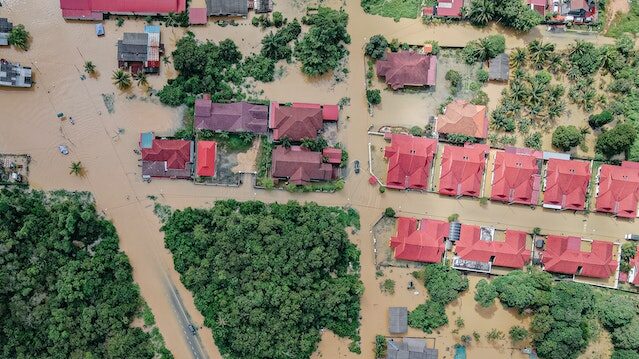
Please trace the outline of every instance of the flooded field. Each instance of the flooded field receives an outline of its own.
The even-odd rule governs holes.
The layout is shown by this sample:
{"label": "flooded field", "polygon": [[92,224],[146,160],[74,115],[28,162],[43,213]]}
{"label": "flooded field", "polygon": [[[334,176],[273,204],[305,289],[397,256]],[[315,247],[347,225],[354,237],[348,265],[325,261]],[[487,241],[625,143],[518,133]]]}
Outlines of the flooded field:
{"label": "flooded field", "polygon": [[[175,358],[191,358],[190,349],[179,324],[177,310],[172,304],[172,285],[176,289],[192,322],[199,326],[204,320],[195,308],[191,294],[181,284],[169,253],[164,247],[160,224],[153,211],[152,195],[161,203],[177,208],[210,206],[215,200],[230,197],[240,200],[258,199],[265,201],[314,201],[326,205],[349,205],[359,210],[362,218],[362,230],[351,238],[362,250],[362,279],[366,288],[362,301],[362,352],[370,356],[375,335],[386,333],[386,308],[392,305],[413,308],[426,299],[422,288],[417,295],[404,289],[411,270],[384,271],[384,277],[377,277],[373,261],[372,240],[369,232],[384,208],[393,206],[399,215],[426,216],[442,220],[457,212],[464,223],[506,225],[510,228],[528,230],[538,226],[549,232],[587,236],[594,239],[616,240],[633,229],[635,223],[614,219],[607,215],[560,212],[490,203],[482,208],[476,200],[441,197],[437,195],[391,191],[380,194],[376,186],[368,184],[367,167],[358,175],[349,176],[343,191],[331,194],[298,194],[281,191],[257,191],[247,185],[236,188],[194,185],[187,181],[158,180],[147,184],[140,179],[139,155],[135,154],[140,132],[152,130],[167,135],[180,125],[182,110],[163,106],[135,86],[130,91],[121,92],[112,85],[110,77],[117,65],[115,44],[124,32],[142,31],[143,20],[126,19],[122,27],[116,27],[114,21],[106,21],[106,37],[95,38],[93,23],[62,20],[57,1],[36,2],[23,0],[4,0],[0,15],[25,25],[33,37],[31,51],[22,52],[7,48],[0,49],[1,57],[33,67],[35,86],[29,90],[0,89],[0,152],[31,154],[29,181],[37,189],[87,190],[94,193],[98,208],[114,222],[121,240],[121,247],[128,255],[143,296],[155,314],[158,326]],[[420,20],[394,20],[363,14],[358,1],[348,1],[345,7],[350,16],[349,29],[352,38],[348,67],[350,71],[346,80],[338,83],[329,75],[315,80],[303,77],[297,64],[286,66],[281,79],[269,84],[257,84],[257,91],[263,90],[265,98],[282,101],[335,103],[345,96],[351,98],[341,117],[337,139],[345,145],[352,160],[359,159],[365,168],[368,154],[366,130],[380,119],[368,116],[364,93],[365,69],[362,65],[363,47],[368,38],[377,33],[411,43],[420,43],[428,39],[437,39],[442,45],[459,46],[495,31],[505,32],[495,25],[480,30],[466,25],[424,26]],[[504,331],[522,319],[500,308],[492,313],[477,312],[470,291],[447,309],[451,318],[464,317],[466,331],[486,332],[494,326]],[[258,50],[263,30],[257,30],[242,18],[237,26],[220,27],[211,22],[207,26],[190,28],[198,38],[216,41],[231,37],[245,54]],[[612,40],[594,35],[551,34],[540,27],[523,36],[507,32],[507,48],[521,46],[535,38],[556,42],[561,49],[578,37],[604,44]],[[315,358],[358,358],[347,350],[348,342],[325,332]],[[494,346],[483,341],[470,347],[471,357],[522,357],[505,342]],[[302,17],[306,1],[277,1],[276,9],[288,17]],[[186,29],[162,27],[162,37],[169,54]],[[442,353],[459,339],[446,326],[435,337]],[[170,65],[162,65],[161,76],[149,76],[150,85],[156,90],[176,74]],[[199,333],[209,358],[220,358],[209,329],[203,328]],[[391,278],[397,282],[396,294],[383,294],[378,287],[382,278]],[[94,61],[99,76],[81,79],[84,60]],[[69,176],[69,165],[80,160],[86,169],[86,177]],[[75,125],[55,118],[59,111],[75,118]],[[68,145],[71,154],[65,157],[56,151],[59,144]],[[112,112],[105,105],[103,93],[112,101]],[[251,161],[238,155],[239,166]],[[339,6],[342,2],[332,1],[328,5]],[[419,112],[411,121],[422,116]]]}

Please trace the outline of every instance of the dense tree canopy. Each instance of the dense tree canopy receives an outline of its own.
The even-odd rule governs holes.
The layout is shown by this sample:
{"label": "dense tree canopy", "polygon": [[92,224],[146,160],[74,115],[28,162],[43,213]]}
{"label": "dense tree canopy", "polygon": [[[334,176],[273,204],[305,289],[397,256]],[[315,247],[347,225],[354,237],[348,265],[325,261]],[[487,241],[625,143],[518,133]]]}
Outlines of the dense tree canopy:
{"label": "dense tree canopy", "polygon": [[344,44],[349,44],[351,40],[346,28],[348,21],[348,14],[342,10],[336,10],[325,7],[319,7],[317,13],[306,16],[304,22],[310,26],[310,30],[297,45],[295,49],[296,58],[302,63],[302,72],[308,75],[315,76],[321,75],[338,67],[339,62],[349,53]]}
{"label": "dense tree canopy", "polygon": [[541,272],[537,271],[529,273],[517,270],[511,272],[507,275],[496,278],[492,283],[495,287],[498,293],[500,300],[505,306],[515,308],[521,311],[528,309],[533,309],[548,303],[548,293],[552,284],[552,277],[546,272]]}
{"label": "dense tree canopy", "polygon": [[[117,235],[112,224],[97,216],[89,194],[56,192],[50,193],[1,190],[0,195],[0,297],[0,358],[22,359],[33,358],[154,358],[155,351],[149,335],[138,328],[132,328],[131,323],[142,304],[137,286],[133,283],[130,264],[125,254],[119,251]],[[170,357],[170,353],[164,352],[165,357]]]}
{"label": "dense tree canopy", "polygon": [[488,61],[488,60],[497,56],[505,51],[505,37],[502,35],[488,35],[490,36],[474,41],[470,41],[462,50],[462,57],[466,63],[471,64],[478,62]]}
{"label": "dense tree canopy", "polygon": [[527,31],[540,24],[543,19],[540,14],[533,10],[523,2],[519,0],[472,0],[470,6],[467,10],[465,15],[474,25],[483,26],[489,22],[495,20],[505,26],[522,32]]}
{"label": "dense tree canopy", "polygon": [[568,125],[566,126],[557,126],[554,131],[552,137],[552,145],[557,148],[563,151],[568,151],[572,148],[578,145],[583,141],[584,137],[582,133],[579,129],[572,125]]}
{"label": "dense tree canopy", "polygon": [[498,294],[494,284],[484,279],[481,279],[476,286],[476,291],[474,297],[475,301],[482,307],[486,308],[491,307],[494,303],[495,298],[497,298]]}
{"label": "dense tree canopy", "polygon": [[619,124],[612,129],[604,132],[597,138],[596,146],[596,150],[608,157],[610,157],[627,151],[637,138],[637,131],[634,125],[628,122]]}
{"label": "dense tree canopy", "polygon": [[385,54],[388,48],[388,42],[386,38],[382,35],[373,35],[370,39],[365,48],[365,55],[369,56],[374,59],[381,59]]}
{"label": "dense tree canopy", "polygon": [[293,202],[286,204],[267,204],[253,201],[240,203],[234,200],[216,202],[212,209],[187,209],[174,212],[164,226],[167,247],[172,251],[175,265],[185,286],[194,293],[196,305],[205,317],[205,324],[213,329],[216,343],[226,358],[308,358],[315,349],[320,338],[320,329],[326,328],[341,336],[357,338],[359,322],[360,298],[363,288],[357,273],[352,273],[352,268],[358,268],[359,251],[348,239],[345,226],[357,225],[358,219],[339,208],[319,206],[313,203],[304,205]]}

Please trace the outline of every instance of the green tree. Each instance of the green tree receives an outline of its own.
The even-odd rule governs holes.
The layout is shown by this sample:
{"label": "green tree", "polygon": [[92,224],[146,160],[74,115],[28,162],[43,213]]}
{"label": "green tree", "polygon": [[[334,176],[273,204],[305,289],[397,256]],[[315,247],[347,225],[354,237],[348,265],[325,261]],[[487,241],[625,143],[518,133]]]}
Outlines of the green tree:
{"label": "green tree", "polygon": [[494,285],[486,280],[482,278],[476,285],[475,289],[476,289],[474,297],[475,301],[482,307],[487,308],[491,307],[494,303],[494,299],[497,298],[498,294],[496,289]]}
{"label": "green tree", "polygon": [[462,58],[469,64],[486,61],[497,56],[505,51],[505,39],[503,35],[490,35],[477,41],[470,41],[462,51]]}
{"label": "green tree", "polygon": [[72,174],[78,176],[83,176],[84,172],[84,168],[80,161],[76,162],[73,162],[70,167],[70,174]]}
{"label": "green tree", "polygon": [[450,87],[451,93],[453,96],[457,94],[461,88],[462,80],[461,74],[455,70],[451,69],[446,72],[445,79],[450,82]]}
{"label": "green tree", "polygon": [[29,50],[31,37],[30,34],[22,24],[20,24],[13,27],[9,34],[8,39],[8,43],[16,47],[21,50],[25,51]]}
{"label": "green tree", "polygon": [[381,59],[385,54],[387,50],[388,46],[388,42],[383,35],[373,35],[370,39],[365,48],[365,54],[370,57],[374,59]]}
{"label": "green tree", "polygon": [[272,15],[273,21],[273,25],[278,28],[279,28],[284,24],[285,20],[281,12],[275,11]]}
{"label": "green tree", "polygon": [[615,349],[612,354],[611,359],[639,359],[639,352],[635,350],[621,349]]}
{"label": "green tree", "polygon": [[626,325],[619,327],[615,328],[612,332],[612,340],[613,344],[616,349],[623,349],[639,351],[639,319],[635,318],[632,322]]}
{"label": "green tree", "polygon": [[149,86],[148,85],[148,81],[146,73],[143,72],[145,71],[139,71],[133,76],[136,81],[138,86],[143,87]]}
{"label": "green tree", "polygon": [[457,299],[460,293],[468,289],[468,279],[462,276],[459,271],[440,264],[430,264],[425,267],[422,273],[424,279],[425,285],[428,290],[429,296],[431,300],[441,303],[445,305]]}
{"label": "green tree", "polygon": [[495,17],[495,1],[491,0],[472,0],[471,3],[470,8],[466,15],[466,19],[467,17],[473,25],[480,26],[485,26],[489,22]]}
{"label": "green tree", "polygon": [[130,74],[127,73],[120,69],[119,69],[115,71],[114,71],[112,75],[113,84],[117,86],[120,90],[125,90],[131,87],[131,78]]}
{"label": "green tree", "polygon": [[394,209],[391,207],[387,207],[384,212],[384,216],[389,217],[395,217],[396,213]]}
{"label": "green tree", "polygon": [[96,72],[96,67],[93,63],[92,61],[85,61],[84,68],[85,72],[90,75],[94,75]]}
{"label": "green tree", "polygon": [[605,110],[598,114],[596,114],[590,115],[589,118],[588,122],[590,126],[594,129],[600,128],[601,127],[609,123],[613,120],[613,115],[610,111],[606,110]]}
{"label": "green tree", "polygon": [[417,126],[413,126],[409,129],[409,133],[413,136],[420,137],[422,136],[424,131],[423,130],[421,127]]}
{"label": "green tree", "polygon": [[637,315],[638,310],[636,301],[624,295],[614,295],[604,300],[600,301],[598,308],[598,313],[601,324],[609,331],[613,331],[614,329],[622,327],[630,323]]}
{"label": "green tree", "polygon": [[432,333],[432,331],[448,323],[448,319],[445,310],[444,304],[433,300],[428,300],[423,304],[421,304],[408,314],[408,323],[411,327],[420,329],[426,333]]}
{"label": "green tree", "polygon": [[552,43],[544,43],[540,40],[534,40],[528,44],[528,51],[529,59],[534,66],[538,69],[542,69],[548,62],[552,53],[553,53],[555,49],[555,45]]}
{"label": "green tree", "polygon": [[515,308],[522,312],[527,309],[535,309],[547,304],[549,299],[547,293],[551,289],[552,283],[552,278],[550,274],[538,271],[526,272],[518,270],[509,272],[507,275],[493,279],[492,283],[497,291],[501,303],[508,307]]}
{"label": "green tree", "polygon": [[367,90],[366,91],[366,95],[368,103],[372,105],[376,105],[381,103],[381,93],[379,89],[369,89]]}
{"label": "green tree", "polygon": [[601,153],[608,157],[611,157],[629,150],[631,145],[633,144],[637,136],[637,131],[634,125],[628,122],[620,123],[612,129],[604,132],[597,138],[596,146],[595,147],[597,152]]}
{"label": "green tree", "polygon": [[520,326],[512,326],[509,331],[509,335],[512,341],[515,342],[520,342],[524,340],[528,337],[528,331],[524,328]]}
{"label": "green tree", "polygon": [[580,144],[583,140],[584,136],[579,129],[572,125],[566,126],[558,126],[553,133],[552,138],[552,145],[557,148],[563,151],[568,151],[572,148]]}

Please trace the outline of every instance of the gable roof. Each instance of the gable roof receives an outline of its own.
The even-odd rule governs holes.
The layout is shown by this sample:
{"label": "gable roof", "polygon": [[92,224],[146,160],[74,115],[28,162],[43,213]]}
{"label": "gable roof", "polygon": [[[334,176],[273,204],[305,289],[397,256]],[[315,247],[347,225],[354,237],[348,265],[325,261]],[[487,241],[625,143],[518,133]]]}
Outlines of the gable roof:
{"label": "gable roof", "polygon": [[455,196],[467,196],[478,197],[480,196],[486,158],[489,149],[488,145],[478,144],[471,145],[467,143],[465,147],[461,147],[449,145],[445,145],[442,157],[441,171],[439,187],[439,193],[444,195]]}
{"label": "gable roof", "polygon": [[118,40],[117,45],[117,53],[118,61],[137,62],[143,62],[147,60],[148,48],[148,42],[149,34],[145,33],[132,33],[124,32],[122,40]]}
{"label": "gable roof", "polygon": [[592,241],[590,252],[581,251],[581,245],[582,239],[578,237],[568,237],[552,235],[548,235],[546,239],[546,245],[542,255],[542,262],[545,270],[552,272],[598,278],[608,278],[617,271],[617,262],[613,258],[613,243],[602,241]]}
{"label": "gable roof", "polygon": [[150,148],[141,147],[142,163],[142,174],[147,176],[156,177],[190,178],[191,174],[191,165],[193,161],[192,150],[192,142],[183,140],[159,139],[155,138]]}
{"label": "gable roof", "polygon": [[493,58],[489,60],[489,80],[498,81],[508,81],[509,77],[509,57],[506,53],[502,53]]}
{"label": "gable roof", "polygon": [[443,221],[428,219],[423,219],[418,222],[416,218],[400,217],[397,220],[397,235],[391,237],[390,245],[394,250],[395,259],[432,263],[437,263],[441,261],[444,251],[444,240],[449,231],[449,224]]}
{"label": "gable roof", "polygon": [[326,163],[322,163],[322,154],[319,152],[314,152],[300,146],[292,146],[288,149],[283,146],[278,146],[273,149],[272,156],[272,177],[287,178],[291,183],[298,184],[303,184],[315,180],[326,181],[334,178],[333,165]]}
{"label": "gable roof", "polygon": [[112,0],[60,0],[60,6],[64,18],[91,20],[102,20],[104,13],[141,14],[161,14],[165,15],[171,12],[176,13],[184,12],[186,9],[186,0],[120,0],[116,1]]}
{"label": "gable roof", "polygon": [[426,55],[411,51],[387,52],[384,58],[376,62],[376,69],[378,77],[385,77],[385,82],[394,90],[408,86],[434,86],[436,81],[437,56],[431,55]]}
{"label": "gable roof", "polygon": [[310,107],[282,106],[276,102],[271,102],[269,117],[269,126],[273,131],[273,139],[276,140],[286,137],[293,141],[299,141],[305,138],[316,138],[319,132],[323,127],[323,119],[321,106],[312,108]]}
{"label": "gable roof", "polygon": [[216,162],[217,143],[213,141],[198,141],[197,145],[197,149],[196,172],[197,176],[206,177],[214,177],[216,173],[216,170],[215,166]]}
{"label": "gable roof", "polygon": [[437,140],[403,134],[390,134],[391,144],[385,148],[385,152],[384,156],[388,159],[388,169],[387,173],[386,186],[390,188],[401,189],[411,188],[414,189],[423,189],[428,187],[429,178],[433,160],[437,147]]}
{"label": "gable roof", "polygon": [[503,151],[496,152],[492,182],[491,199],[493,200],[511,203],[527,204],[532,205],[537,204],[540,189],[541,179],[539,168],[539,159],[529,155],[517,153],[510,153]]}
{"label": "gable roof", "polygon": [[513,268],[522,268],[530,261],[531,253],[526,246],[527,233],[513,230],[505,230],[505,241],[487,240],[482,239],[481,232],[482,228],[478,226],[468,225],[461,225],[460,240],[455,243],[455,251],[458,256],[465,260],[484,262],[490,262],[493,257],[492,265]]}
{"label": "gable roof", "polygon": [[213,103],[208,99],[198,99],[195,103],[195,113],[194,111],[195,128],[199,130],[204,130],[234,132],[249,132],[259,134],[265,134],[268,129],[268,107],[265,105],[257,105],[246,102],[228,103]]}
{"label": "gable roof", "polygon": [[248,0],[206,0],[208,9],[208,15],[213,16],[246,16],[248,13]]}
{"label": "gable roof", "polygon": [[441,133],[451,134],[455,133],[478,138],[486,138],[488,133],[488,119],[486,106],[480,105],[475,105],[463,100],[455,100],[446,106],[445,110],[443,115],[438,116],[437,121],[437,131]]}
{"label": "gable roof", "polygon": [[628,166],[626,162],[620,166],[616,166],[605,164],[600,167],[599,177],[598,194],[596,200],[596,210],[600,212],[605,212],[612,213],[619,217],[632,218],[637,217],[637,208],[639,200],[639,169]]}
{"label": "gable roof", "polygon": [[436,6],[436,15],[440,17],[450,17],[457,18],[461,17],[461,9],[464,4],[464,0],[439,0]]}
{"label": "gable roof", "polygon": [[590,178],[590,163],[585,161],[556,159],[552,157],[547,163],[546,171],[544,197],[544,206],[550,208],[563,209],[582,210],[585,208],[586,194]]}
{"label": "gable roof", "polygon": [[337,165],[341,164],[342,158],[342,149],[338,148],[327,147],[322,150],[322,156],[326,158],[327,158],[327,162],[331,164],[337,164]]}

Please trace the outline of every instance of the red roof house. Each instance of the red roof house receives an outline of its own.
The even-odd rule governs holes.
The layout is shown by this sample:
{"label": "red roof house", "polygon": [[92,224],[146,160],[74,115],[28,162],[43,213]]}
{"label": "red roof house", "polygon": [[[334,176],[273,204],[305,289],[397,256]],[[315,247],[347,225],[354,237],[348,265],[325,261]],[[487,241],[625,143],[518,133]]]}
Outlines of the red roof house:
{"label": "red roof house", "polygon": [[459,147],[450,145],[445,145],[442,159],[439,189],[440,194],[452,196],[467,196],[480,197],[486,160],[489,149],[488,145],[478,144],[467,144],[463,147]]}
{"label": "red roof house", "polygon": [[193,161],[193,145],[191,141],[182,140],[160,139],[154,138],[150,146],[148,147],[143,146],[141,140],[142,170],[143,177],[154,177],[177,178],[187,179],[191,177],[191,173]]}
{"label": "red roof house", "polygon": [[257,134],[265,134],[268,130],[268,106],[253,104],[247,102],[227,103],[214,103],[209,99],[203,98],[195,101],[194,124],[196,129],[201,130],[205,130],[231,132],[249,132]]}
{"label": "red roof house", "polygon": [[545,180],[544,201],[544,207],[556,209],[584,210],[585,206],[586,196],[591,173],[590,167],[590,163],[585,161],[556,159],[552,158],[547,163]]}
{"label": "red roof house", "polygon": [[491,199],[497,201],[530,205],[536,205],[538,200],[541,182],[539,164],[540,158],[528,154],[512,153],[504,151],[500,151],[496,153],[492,182]]}
{"label": "red roof house", "polygon": [[386,186],[390,188],[401,189],[424,189],[428,187],[429,178],[433,160],[437,147],[437,141],[433,139],[419,137],[403,134],[390,134],[391,144],[385,148],[385,156],[388,160],[388,168]]}
{"label": "red roof house", "polygon": [[436,16],[440,17],[461,18],[462,14],[461,15],[461,10],[464,4],[464,0],[439,0],[435,8],[435,12]]}
{"label": "red roof house", "polygon": [[394,254],[396,259],[431,263],[436,263],[441,262],[444,251],[444,241],[449,231],[449,224],[443,221],[427,219],[423,219],[419,222],[414,218],[400,217],[397,221],[397,235],[391,237],[391,247],[394,248]]}
{"label": "red roof house", "polygon": [[537,11],[540,15],[544,16],[546,12],[547,2],[547,0],[527,0],[527,2],[531,9]]}
{"label": "red roof house", "polygon": [[420,87],[425,86],[434,86],[436,82],[437,56],[432,55],[427,55],[409,51],[401,51],[399,52],[391,52],[386,54],[385,58],[377,61],[376,66],[377,76],[385,78],[385,82],[394,90],[410,86]]}
{"label": "red roof house", "polygon": [[327,147],[322,150],[322,156],[327,159],[327,162],[331,164],[335,164],[337,165],[341,164],[342,158],[342,150],[339,148],[335,148]]}
{"label": "red roof house", "polygon": [[562,236],[548,235],[546,239],[546,246],[542,254],[542,263],[545,270],[550,272],[598,278],[608,278],[616,272],[618,264],[613,255],[614,243],[603,241],[592,241],[590,251],[582,251],[581,247],[582,243],[582,239],[578,237],[566,237]]}
{"label": "red roof house", "polygon": [[625,162],[620,166],[616,166],[605,164],[599,168],[599,182],[597,191],[596,206],[596,211],[611,213],[619,217],[632,218],[637,217],[637,208],[639,200],[639,169],[629,165],[629,162]]}
{"label": "red roof house", "polygon": [[273,131],[273,138],[276,140],[286,137],[293,141],[300,141],[305,138],[316,138],[319,132],[323,127],[323,122],[328,121],[333,122],[338,120],[339,111],[336,105],[325,105],[301,103],[294,103],[290,106],[285,106],[275,102],[271,102],[269,117],[269,126]]}
{"label": "red roof house", "polygon": [[336,172],[331,164],[322,162],[322,153],[318,152],[314,152],[300,146],[293,146],[287,149],[283,146],[279,146],[273,149],[272,156],[272,171],[271,175],[276,178],[287,179],[290,183],[299,184],[305,184],[314,181],[327,181],[336,178]]}
{"label": "red roof house", "polygon": [[484,239],[482,231],[487,233],[495,229],[469,225],[461,225],[460,239],[455,246],[455,252],[461,259],[482,262],[491,262],[493,266],[513,268],[523,268],[530,261],[531,253],[526,244],[527,233],[513,230],[506,230],[504,241],[493,240],[490,236]]}
{"label": "red roof house", "polygon": [[103,20],[104,14],[151,15],[166,15],[169,13],[178,13],[186,11],[186,0],[60,0],[60,7],[62,10],[62,16],[66,19],[91,20]]}
{"label": "red roof house", "polygon": [[217,143],[213,141],[198,141],[197,144],[196,167],[196,172],[197,176],[204,177],[215,177],[215,170]]}
{"label": "red roof house", "polygon": [[483,139],[487,137],[488,133],[488,119],[486,106],[480,105],[475,105],[463,100],[456,100],[446,106],[444,113],[437,118],[437,132],[447,134],[460,134]]}

